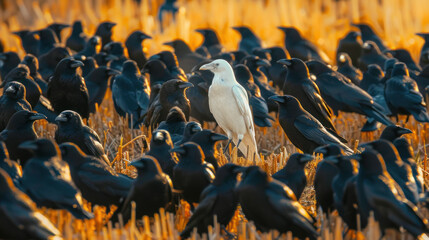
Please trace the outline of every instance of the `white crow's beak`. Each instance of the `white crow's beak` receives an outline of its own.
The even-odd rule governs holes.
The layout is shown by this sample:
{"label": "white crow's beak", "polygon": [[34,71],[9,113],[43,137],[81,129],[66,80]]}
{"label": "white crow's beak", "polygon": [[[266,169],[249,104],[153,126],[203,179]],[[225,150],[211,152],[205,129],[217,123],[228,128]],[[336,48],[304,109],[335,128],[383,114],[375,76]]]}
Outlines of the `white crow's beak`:
{"label": "white crow's beak", "polygon": [[211,70],[212,68],[210,63],[208,64],[203,65],[198,69],[203,70]]}

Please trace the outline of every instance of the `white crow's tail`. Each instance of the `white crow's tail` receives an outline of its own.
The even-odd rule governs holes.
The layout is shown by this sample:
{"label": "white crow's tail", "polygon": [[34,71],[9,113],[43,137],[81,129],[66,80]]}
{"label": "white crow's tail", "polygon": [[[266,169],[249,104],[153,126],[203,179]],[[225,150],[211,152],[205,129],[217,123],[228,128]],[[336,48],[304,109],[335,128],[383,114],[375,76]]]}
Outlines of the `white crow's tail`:
{"label": "white crow's tail", "polygon": [[[247,159],[253,159],[254,154],[255,156],[255,161],[260,161],[260,157],[258,151],[255,138],[251,135],[248,133],[246,133],[243,138],[239,146],[239,150],[244,154]],[[234,138],[234,142],[236,143],[235,140]]]}

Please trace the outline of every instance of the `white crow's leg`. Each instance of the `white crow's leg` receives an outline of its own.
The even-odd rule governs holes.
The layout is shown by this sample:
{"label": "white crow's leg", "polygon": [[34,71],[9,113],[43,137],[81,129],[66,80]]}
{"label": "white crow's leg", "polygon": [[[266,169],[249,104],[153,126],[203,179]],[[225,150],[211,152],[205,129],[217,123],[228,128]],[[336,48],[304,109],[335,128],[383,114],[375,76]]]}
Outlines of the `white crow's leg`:
{"label": "white crow's leg", "polygon": [[236,148],[237,146],[237,150],[238,149],[241,142],[244,136],[242,135],[238,135],[238,142]]}
{"label": "white crow's leg", "polygon": [[224,149],[224,153],[223,151],[224,155],[225,155],[232,140],[232,136],[230,135],[232,135],[230,131],[227,131],[227,135],[229,140],[228,141]]}

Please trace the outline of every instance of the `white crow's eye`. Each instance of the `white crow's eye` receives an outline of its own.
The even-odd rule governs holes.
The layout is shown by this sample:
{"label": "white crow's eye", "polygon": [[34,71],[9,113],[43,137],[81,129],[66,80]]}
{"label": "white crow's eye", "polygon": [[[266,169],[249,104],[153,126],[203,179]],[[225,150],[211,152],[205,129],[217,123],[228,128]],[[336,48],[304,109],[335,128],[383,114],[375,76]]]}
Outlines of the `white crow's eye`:
{"label": "white crow's eye", "polygon": [[216,63],[215,66],[218,67],[219,65],[219,63]]}

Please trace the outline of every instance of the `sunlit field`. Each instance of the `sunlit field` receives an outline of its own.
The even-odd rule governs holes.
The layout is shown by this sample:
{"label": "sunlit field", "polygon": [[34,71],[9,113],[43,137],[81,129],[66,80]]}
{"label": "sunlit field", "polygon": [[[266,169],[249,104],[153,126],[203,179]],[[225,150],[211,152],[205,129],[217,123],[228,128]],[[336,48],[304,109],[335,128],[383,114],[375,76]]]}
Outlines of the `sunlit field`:
{"label": "sunlit field", "polygon": [[[6,50],[18,52],[21,58],[25,55],[18,37],[10,32],[25,29],[38,30],[54,22],[72,24],[74,20],[82,20],[85,32],[91,37],[100,22],[107,20],[117,23],[112,40],[123,42],[132,31],[141,30],[153,38],[144,41],[144,46],[148,56],[170,48],[162,43],[178,38],[183,39],[195,50],[202,42],[202,36],[193,30],[199,28],[210,27],[216,30],[224,47],[229,51],[236,50],[241,36],[230,27],[242,25],[249,26],[263,41],[263,47],[280,46],[284,47],[284,35],[276,26],[296,26],[304,36],[326,52],[332,60],[331,65],[335,65],[335,57],[338,40],[353,28],[350,23],[364,22],[370,24],[391,49],[404,48],[410,51],[414,60],[418,62],[420,51],[424,41],[414,33],[421,32],[429,32],[429,0],[352,0],[348,1],[320,0],[188,0],[178,0],[179,11],[174,19],[171,15],[164,16],[164,22],[158,22],[157,15],[160,1],[142,0],[140,4],[133,0],[14,0],[0,1],[0,39],[5,42]],[[162,210],[154,218],[132,219],[127,225],[117,224],[113,226],[108,221],[110,216],[103,207],[85,205],[96,214],[94,219],[84,221],[75,219],[68,212],[48,209],[40,209],[62,233],[65,239],[178,239],[191,214],[189,205],[183,201],[176,213],[169,213]],[[119,117],[114,108],[110,91],[100,107],[89,117],[88,124],[101,136],[107,156],[117,171],[135,177],[137,171],[128,164],[133,160],[143,155],[151,138],[151,130],[143,127],[137,130],[129,129],[127,120]],[[235,149],[230,148],[230,156],[219,155],[220,166],[227,163],[229,158],[233,163],[246,166],[257,164],[271,174],[282,168],[290,155],[298,151],[287,138],[277,121],[269,128],[256,128],[256,139],[262,161],[256,162],[238,157]],[[371,219],[368,227],[356,233],[350,232],[344,235],[346,228],[337,213],[324,217],[315,205],[314,190],[312,183],[318,158],[307,165],[308,185],[299,202],[317,219],[321,239],[380,239],[381,233],[375,220]],[[347,140],[349,147],[355,150],[360,143],[377,139],[384,127],[375,132],[365,133],[360,131],[366,120],[365,116],[349,113],[342,113],[333,119],[338,132]],[[406,135],[414,149],[417,163],[423,168],[427,184],[429,179],[426,170],[426,156],[429,125],[418,123],[412,116],[407,123],[402,115],[398,122],[393,118],[394,123],[412,130],[413,134]],[[258,232],[253,224],[247,220],[239,208],[227,228],[231,232],[237,235],[237,239],[293,239],[292,233],[281,235],[275,231],[268,233]],[[35,126],[39,136],[53,139],[56,126],[45,121],[38,121]],[[195,232],[191,239],[226,239],[218,223],[209,229],[208,235],[200,236]],[[388,231],[384,239],[412,239],[411,235],[394,231]],[[204,128],[215,129],[215,123],[205,123]],[[63,40],[71,33],[67,28],[62,35]],[[221,128],[216,128],[217,132],[222,133]]]}

